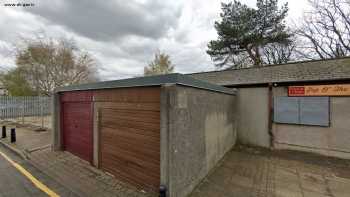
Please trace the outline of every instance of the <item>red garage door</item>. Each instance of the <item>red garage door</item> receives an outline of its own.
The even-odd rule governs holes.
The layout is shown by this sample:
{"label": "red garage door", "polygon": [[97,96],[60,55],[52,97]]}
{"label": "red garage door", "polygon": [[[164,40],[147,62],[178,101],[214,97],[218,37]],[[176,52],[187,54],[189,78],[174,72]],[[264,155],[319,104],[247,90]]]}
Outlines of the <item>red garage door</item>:
{"label": "red garage door", "polygon": [[87,161],[92,162],[93,158],[93,146],[92,123],[92,110],[91,93],[87,92],[70,92],[68,93],[64,93],[61,100],[62,102],[62,112],[63,146],[65,150]]}

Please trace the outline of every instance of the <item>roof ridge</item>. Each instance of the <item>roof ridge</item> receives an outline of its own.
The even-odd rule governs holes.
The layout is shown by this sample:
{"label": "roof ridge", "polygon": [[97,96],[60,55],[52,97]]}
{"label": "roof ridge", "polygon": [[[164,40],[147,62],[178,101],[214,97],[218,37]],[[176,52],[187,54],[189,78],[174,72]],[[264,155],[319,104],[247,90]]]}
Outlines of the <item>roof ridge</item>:
{"label": "roof ridge", "polygon": [[211,72],[197,73],[188,75],[196,78],[220,85],[230,85],[259,84],[263,84],[271,82],[294,82],[309,81],[342,80],[346,80],[350,81],[350,57],[344,57],[342,58],[337,58],[324,60],[297,62],[287,64],[283,64],[250,69],[241,69]]}

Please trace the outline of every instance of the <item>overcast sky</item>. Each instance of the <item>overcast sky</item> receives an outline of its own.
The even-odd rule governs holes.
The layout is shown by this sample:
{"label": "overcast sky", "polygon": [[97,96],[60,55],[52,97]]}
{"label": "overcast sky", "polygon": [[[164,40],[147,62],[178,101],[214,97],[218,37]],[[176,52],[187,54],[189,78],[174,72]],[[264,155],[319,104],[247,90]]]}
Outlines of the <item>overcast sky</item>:
{"label": "overcast sky", "polygon": [[[209,41],[217,37],[213,24],[218,19],[220,11],[220,1],[214,0],[125,0],[104,1],[90,0],[24,0],[19,1],[9,0],[0,0],[0,67],[14,66],[14,59],[10,52],[13,45],[17,43],[20,37],[29,37],[39,32],[45,31],[46,35],[50,37],[66,37],[75,39],[78,46],[83,50],[92,54],[99,63],[99,74],[102,80],[125,78],[143,74],[143,67],[152,60],[155,52],[159,50],[169,54],[177,72],[184,73],[214,70],[215,68],[210,58],[206,53],[206,46]],[[287,22],[295,21],[302,16],[302,12],[306,8],[307,0],[280,0],[280,4],[288,1],[290,10]],[[20,3],[25,2],[34,3],[34,7],[5,7],[4,3]],[[254,7],[256,0],[241,0],[241,2]]]}

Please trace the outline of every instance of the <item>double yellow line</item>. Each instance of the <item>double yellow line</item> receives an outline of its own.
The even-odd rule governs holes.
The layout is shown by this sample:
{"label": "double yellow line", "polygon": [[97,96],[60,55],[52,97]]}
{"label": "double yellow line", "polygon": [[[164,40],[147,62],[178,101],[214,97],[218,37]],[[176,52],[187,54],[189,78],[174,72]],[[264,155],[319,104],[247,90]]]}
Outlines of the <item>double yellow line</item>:
{"label": "double yellow line", "polygon": [[20,172],[25,176],[38,188],[47,194],[48,196],[53,197],[59,197],[59,195],[57,194],[45,185],[42,183],[37,179],[30,173],[20,165],[7,156],[7,155],[0,151],[0,155],[3,157],[12,165]]}

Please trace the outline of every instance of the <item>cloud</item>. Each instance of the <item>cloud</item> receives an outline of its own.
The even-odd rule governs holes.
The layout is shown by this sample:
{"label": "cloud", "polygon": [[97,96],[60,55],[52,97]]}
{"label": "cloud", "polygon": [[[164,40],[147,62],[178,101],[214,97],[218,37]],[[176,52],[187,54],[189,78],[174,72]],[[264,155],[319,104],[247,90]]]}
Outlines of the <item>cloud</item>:
{"label": "cloud", "polygon": [[[81,49],[90,53],[95,57],[99,65],[99,75],[102,80],[110,80],[143,75],[143,69],[154,57],[154,53],[160,50],[170,55],[172,61],[175,66],[175,71],[183,73],[206,71],[215,69],[210,57],[206,54],[207,44],[210,40],[218,38],[213,23],[219,18],[220,10],[220,1],[212,0],[182,0],[172,1],[150,0],[126,0],[103,1],[81,0],[52,0],[48,1],[38,0],[30,0],[36,6],[24,8],[17,7],[7,8],[0,5],[0,65],[14,65],[14,58],[4,54],[15,44],[20,43],[20,37],[33,37],[37,32],[44,31],[48,37],[62,37],[73,38]],[[297,17],[298,7],[303,5],[302,1],[295,2],[289,0],[291,7],[290,14]],[[256,0],[242,0],[242,3],[246,3],[254,7]],[[9,0],[9,3],[17,1]],[[281,0],[281,3],[287,1]]]}
{"label": "cloud", "polygon": [[108,41],[117,41],[127,36],[134,35],[142,37],[157,39],[164,36],[170,28],[176,28],[179,15],[181,11],[181,4],[173,3],[166,3],[160,0],[149,0],[145,1],[127,0],[102,1],[88,0],[53,0],[49,1],[38,1],[35,7],[27,10],[36,15],[43,17],[51,23],[57,23],[78,34],[95,40]]}

